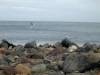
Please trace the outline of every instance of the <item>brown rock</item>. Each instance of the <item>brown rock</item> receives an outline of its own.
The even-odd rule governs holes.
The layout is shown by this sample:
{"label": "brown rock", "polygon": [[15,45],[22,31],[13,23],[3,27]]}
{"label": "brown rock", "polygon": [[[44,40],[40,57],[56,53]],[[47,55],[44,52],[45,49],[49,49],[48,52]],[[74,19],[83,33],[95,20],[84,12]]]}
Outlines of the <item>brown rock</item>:
{"label": "brown rock", "polygon": [[0,54],[5,54],[6,52],[6,48],[0,48]]}
{"label": "brown rock", "polygon": [[96,63],[100,61],[100,53],[89,53],[87,56],[87,60],[91,63]]}
{"label": "brown rock", "polygon": [[16,69],[15,71],[14,67],[10,66],[11,67],[4,67],[3,70],[4,75],[16,75]]}
{"label": "brown rock", "polygon": [[31,69],[26,65],[22,64],[18,64],[15,68],[16,72],[16,75],[31,75]]}

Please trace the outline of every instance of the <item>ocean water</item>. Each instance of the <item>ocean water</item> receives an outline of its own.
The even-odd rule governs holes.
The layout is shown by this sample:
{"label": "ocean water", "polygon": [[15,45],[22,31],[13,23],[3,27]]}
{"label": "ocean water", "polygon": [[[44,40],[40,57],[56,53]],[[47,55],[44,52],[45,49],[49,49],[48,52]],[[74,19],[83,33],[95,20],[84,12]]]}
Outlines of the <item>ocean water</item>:
{"label": "ocean water", "polygon": [[33,41],[35,40],[40,43],[47,42],[52,42],[52,43],[57,41],[61,41],[63,38],[67,37],[71,40],[78,43],[92,42],[96,43],[100,43],[100,23],[96,23],[92,22],[93,23],[87,22],[44,22],[32,21],[34,22],[26,21],[0,21],[0,40],[5,39],[9,40],[11,42],[20,44],[24,43],[23,44],[29,41]]}

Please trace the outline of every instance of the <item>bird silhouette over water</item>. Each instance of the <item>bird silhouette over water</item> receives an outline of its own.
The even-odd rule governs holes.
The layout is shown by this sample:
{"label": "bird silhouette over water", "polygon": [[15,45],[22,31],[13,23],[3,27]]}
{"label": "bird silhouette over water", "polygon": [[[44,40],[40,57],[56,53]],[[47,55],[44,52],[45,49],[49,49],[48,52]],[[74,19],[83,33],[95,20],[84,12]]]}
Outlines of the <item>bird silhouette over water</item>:
{"label": "bird silhouette over water", "polygon": [[34,22],[34,25],[32,21],[30,24],[30,29],[35,29],[36,25]]}

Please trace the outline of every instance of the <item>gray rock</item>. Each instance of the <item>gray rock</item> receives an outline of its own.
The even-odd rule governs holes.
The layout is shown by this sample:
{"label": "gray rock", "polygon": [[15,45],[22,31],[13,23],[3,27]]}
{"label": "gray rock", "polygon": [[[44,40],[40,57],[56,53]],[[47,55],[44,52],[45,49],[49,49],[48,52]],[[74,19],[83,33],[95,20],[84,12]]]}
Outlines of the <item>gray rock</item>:
{"label": "gray rock", "polygon": [[91,52],[89,51],[95,52],[93,51],[97,50],[98,46],[95,44],[93,44],[88,42],[84,44],[83,47],[80,48],[80,51],[83,52]]}
{"label": "gray rock", "polygon": [[31,41],[33,42],[26,43],[24,47],[27,48],[36,48],[37,46],[36,41]]}
{"label": "gray rock", "polygon": [[10,61],[7,61],[5,56],[4,55],[1,59],[0,57],[0,65],[8,65]]}
{"label": "gray rock", "polygon": [[62,40],[61,43],[62,46],[68,48],[72,45],[74,45],[78,47],[78,45],[71,41],[67,38],[66,38]]}
{"label": "gray rock", "polygon": [[72,42],[67,38],[63,39],[61,42],[62,46],[67,47],[68,48],[71,44],[72,46]]}
{"label": "gray rock", "polygon": [[100,53],[91,53],[91,52],[87,54],[87,61],[92,64],[95,63],[99,63],[100,61]]}
{"label": "gray rock", "polygon": [[3,47],[8,49],[9,47],[13,47],[11,48],[15,47],[15,45],[11,43],[4,39],[3,39],[0,45],[0,47]]}
{"label": "gray rock", "polygon": [[15,47],[14,48],[15,55],[20,56],[24,55],[24,51],[25,51],[24,47],[20,45],[19,45]]}
{"label": "gray rock", "polygon": [[27,56],[26,57],[34,59],[44,59],[44,58],[43,54],[38,54],[40,53],[36,54],[27,54]]}
{"label": "gray rock", "polygon": [[56,42],[54,45],[54,47],[62,47],[62,46],[60,42]]}
{"label": "gray rock", "polygon": [[77,72],[81,72],[90,67],[90,64],[89,64],[85,55],[78,53],[72,53],[68,55],[67,55],[64,62],[63,67],[63,71],[66,73]]}
{"label": "gray rock", "polygon": [[8,49],[8,45],[3,39],[0,45],[0,47],[3,47]]}
{"label": "gray rock", "polygon": [[5,57],[6,62],[10,63],[8,64],[15,62],[15,60],[14,56],[10,55],[6,56]]}
{"label": "gray rock", "polygon": [[64,75],[64,73],[60,71],[51,71],[53,72],[49,72],[48,75]]}
{"label": "gray rock", "polygon": [[32,48],[26,48],[25,51],[25,53],[28,58],[37,59],[43,59],[44,57],[43,51],[42,53],[40,50],[39,50]]}
{"label": "gray rock", "polygon": [[32,66],[32,72],[36,72],[34,73],[38,72],[37,73],[45,72],[47,69],[45,64],[40,64]]}
{"label": "gray rock", "polygon": [[37,49],[31,48],[25,48],[25,52],[27,53],[36,54],[39,52]]}
{"label": "gray rock", "polygon": [[50,71],[51,70],[58,71],[59,69],[57,64],[50,63],[52,64],[48,64],[47,67]]}

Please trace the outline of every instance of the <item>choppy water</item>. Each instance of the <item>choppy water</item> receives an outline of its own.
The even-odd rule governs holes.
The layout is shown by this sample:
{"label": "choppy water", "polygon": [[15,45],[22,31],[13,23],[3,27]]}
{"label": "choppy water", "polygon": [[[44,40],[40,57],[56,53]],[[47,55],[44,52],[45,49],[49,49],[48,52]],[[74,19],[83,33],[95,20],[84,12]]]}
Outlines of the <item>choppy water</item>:
{"label": "choppy water", "polygon": [[0,40],[2,39],[6,39],[13,42],[20,43],[24,43],[29,41],[36,40],[40,42],[45,42],[49,41],[50,42],[55,41],[59,41],[64,38],[67,37],[73,41],[80,43],[91,42],[93,42],[100,43],[100,23],[90,23],[74,22],[32,22],[26,21],[28,22],[20,21],[21,22],[15,21],[10,22],[6,21],[0,21]]}

